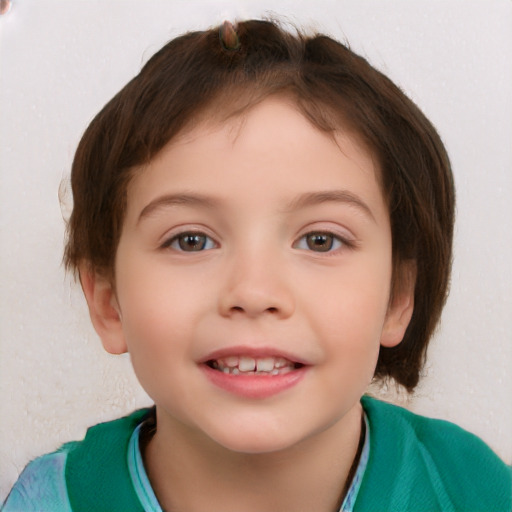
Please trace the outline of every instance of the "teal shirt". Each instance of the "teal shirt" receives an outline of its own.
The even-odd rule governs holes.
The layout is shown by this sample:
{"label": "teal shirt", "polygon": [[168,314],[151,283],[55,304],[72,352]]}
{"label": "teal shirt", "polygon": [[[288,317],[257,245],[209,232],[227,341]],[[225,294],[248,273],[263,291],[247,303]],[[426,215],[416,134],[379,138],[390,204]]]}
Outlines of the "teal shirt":
{"label": "teal shirt", "polygon": [[[512,508],[512,471],[477,437],[448,422],[421,417],[404,409],[364,396],[362,402],[367,421],[367,435],[358,468],[342,507],[342,512],[423,512],[446,511],[477,512],[510,512]],[[56,452],[39,458],[29,464],[14,487],[1,512],[48,510],[53,512],[108,511],[136,511],[157,512],[161,511],[144,469],[138,445],[138,428],[147,411],[138,411],[127,417],[90,428],[84,441],[69,443]]]}
{"label": "teal shirt", "polygon": [[371,451],[368,465],[353,512],[409,511],[414,512],[512,512],[512,468],[508,466],[478,437],[449,422],[422,417],[404,409],[363,396],[362,402],[371,426]]}
{"label": "teal shirt", "polygon": [[[78,508],[72,507],[68,493],[68,485],[66,479],[67,454],[76,447],[77,443],[68,443],[58,451],[40,457],[28,465],[12,490],[1,512],[31,512],[40,511],[63,512],[73,512]],[[130,482],[136,497],[127,492],[128,499],[133,501],[134,509],[149,512],[163,512],[151,486],[143,463],[139,445],[139,437],[141,422],[139,422],[134,429],[130,437],[126,454]],[[341,508],[339,512],[353,512],[353,508],[369,457],[369,435],[366,435],[357,469]],[[113,504],[107,505],[109,498],[100,504],[92,502],[89,506],[95,506],[94,510],[122,510],[119,504],[113,509]],[[125,510],[132,510],[131,506],[125,503],[122,507],[131,507]],[[370,432],[366,418],[366,433]],[[94,499],[99,502],[98,496],[94,493]],[[85,509],[81,504],[79,510]]]}

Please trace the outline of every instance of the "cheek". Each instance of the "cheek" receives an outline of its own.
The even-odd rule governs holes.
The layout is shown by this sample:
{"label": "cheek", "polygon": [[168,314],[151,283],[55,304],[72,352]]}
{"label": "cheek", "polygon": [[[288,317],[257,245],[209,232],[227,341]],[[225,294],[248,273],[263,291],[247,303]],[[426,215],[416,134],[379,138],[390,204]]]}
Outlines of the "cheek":
{"label": "cheek", "polygon": [[377,262],[373,265],[351,265],[336,272],[318,272],[302,282],[300,286],[304,312],[312,311],[311,317],[316,319],[319,323],[318,327],[329,332],[332,337],[350,333],[351,337],[374,338],[379,335],[384,323],[389,301],[391,274],[391,265],[381,264]]}
{"label": "cheek", "polygon": [[185,391],[176,383],[184,381],[185,372],[190,371],[191,360],[190,353],[190,340],[193,336],[191,329],[193,322],[188,308],[179,299],[179,295],[159,282],[150,278],[139,284],[135,280],[123,283],[124,289],[124,301],[120,305],[123,322],[123,331],[134,372],[143,387],[153,400],[161,402],[168,399],[178,399],[174,395],[177,390]]}
{"label": "cheek", "polygon": [[[301,307],[303,314],[307,317],[313,332],[317,334],[325,349],[326,361],[332,361],[345,376],[345,381],[352,379],[356,382],[372,379],[380,348],[380,341],[388,307],[391,275],[391,263],[386,261],[385,254],[381,261],[377,260],[361,262],[361,265],[353,265],[337,273],[323,276],[318,275],[315,280],[310,279],[315,285],[303,283],[306,292]],[[312,296],[312,301],[306,298]]]}
{"label": "cheek", "polygon": [[[315,329],[323,344],[323,364],[331,370],[325,373],[330,388],[334,393],[342,389],[351,396],[361,396],[373,379],[380,349],[380,341],[383,319],[375,321],[375,317],[371,317],[372,312],[368,309],[355,311],[350,308],[343,309],[342,304],[340,310],[332,311],[330,317],[322,326]],[[362,311],[361,315],[356,311]]]}
{"label": "cheek", "polygon": [[133,354],[137,351],[143,351],[148,353],[147,348],[151,347],[151,353],[158,358],[171,349],[176,352],[180,347],[182,338],[186,338],[190,329],[192,313],[183,300],[173,300],[158,293],[159,289],[154,289],[148,292],[139,288],[137,294],[120,305],[121,309],[123,329],[129,351]]}
{"label": "cheek", "polygon": [[151,374],[160,368],[180,370],[188,365],[193,358],[195,339],[200,325],[211,316],[214,287],[211,280],[196,272],[173,267],[155,258],[148,259],[132,257],[128,261],[120,259],[119,263],[118,284],[119,302],[125,339],[136,372],[141,379],[141,373]]}

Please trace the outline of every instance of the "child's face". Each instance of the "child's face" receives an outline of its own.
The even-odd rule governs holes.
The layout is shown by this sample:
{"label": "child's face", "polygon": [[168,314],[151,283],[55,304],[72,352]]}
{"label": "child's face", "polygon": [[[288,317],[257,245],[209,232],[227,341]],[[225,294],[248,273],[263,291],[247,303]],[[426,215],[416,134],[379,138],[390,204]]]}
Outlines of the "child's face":
{"label": "child's face", "polygon": [[[388,210],[376,177],[375,164],[370,155],[348,134],[333,138],[312,126],[289,102],[270,98],[251,110],[246,117],[220,125],[200,126],[170,144],[129,185],[127,213],[116,257],[116,296],[111,301],[120,317],[102,335],[105,346],[111,352],[129,351],[139,380],[157,405],[161,422],[178,423],[192,433],[199,433],[229,449],[250,453],[280,450],[342,424],[348,413],[358,408],[358,402],[373,375],[381,343],[390,346],[399,342],[407,325],[410,297],[389,304],[392,262],[392,248]],[[247,373],[257,363],[263,374]]]}

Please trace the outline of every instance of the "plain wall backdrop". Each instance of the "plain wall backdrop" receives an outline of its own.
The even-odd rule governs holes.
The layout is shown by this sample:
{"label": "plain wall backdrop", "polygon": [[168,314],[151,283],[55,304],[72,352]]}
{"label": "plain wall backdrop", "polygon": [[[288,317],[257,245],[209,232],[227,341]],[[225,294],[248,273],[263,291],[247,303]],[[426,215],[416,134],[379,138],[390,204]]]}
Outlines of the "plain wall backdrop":
{"label": "plain wall backdrop", "polygon": [[482,437],[506,462],[512,463],[512,226],[512,0],[347,0],[331,1],[289,0],[229,1],[109,0],[12,0],[12,9],[0,19],[0,501],[26,463],[35,456],[55,449],[64,442],[82,437],[88,425],[114,418],[150,402],[134,378],[127,356],[107,356],[90,325],[80,288],[64,273],[61,262],[64,234],[63,215],[69,214],[70,200],[64,193],[62,212],[58,196],[59,185],[69,172],[74,150],[87,124],[111,96],[120,89],[164,42],[186,30],[206,28],[223,21],[274,13],[298,25],[324,31],[348,43],[401,86],[436,125],[451,155],[458,195],[454,266],[451,292],[439,331],[432,343],[423,381],[413,397],[393,396],[416,412],[451,420]]}

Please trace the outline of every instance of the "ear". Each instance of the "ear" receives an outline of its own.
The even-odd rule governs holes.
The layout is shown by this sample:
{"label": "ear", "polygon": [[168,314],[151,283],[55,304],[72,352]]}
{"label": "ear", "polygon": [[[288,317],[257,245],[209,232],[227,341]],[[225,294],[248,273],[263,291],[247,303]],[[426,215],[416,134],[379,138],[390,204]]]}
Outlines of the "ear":
{"label": "ear", "polygon": [[127,352],[127,348],[125,340],[122,326],[120,310],[115,293],[113,285],[111,280],[87,267],[83,266],[79,271],[82,288],[88,305],[90,317],[93,325],[96,331],[99,336],[106,351],[112,354],[121,354]]}
{"label": "ear", "polygon": [[391,296],[381,337],[381,345],[389,348],[398,345],[402,340],[412,317],[414,306],[414,298],[416,279],[416,261],[410,260],[402,263],[399,270],[400,274],[397,284]]}

